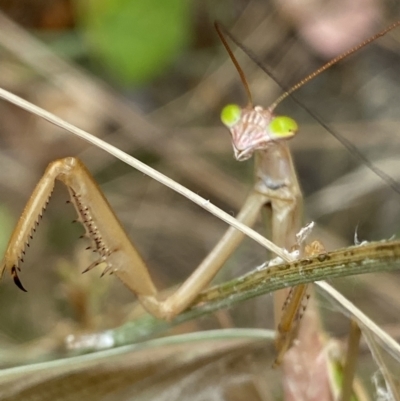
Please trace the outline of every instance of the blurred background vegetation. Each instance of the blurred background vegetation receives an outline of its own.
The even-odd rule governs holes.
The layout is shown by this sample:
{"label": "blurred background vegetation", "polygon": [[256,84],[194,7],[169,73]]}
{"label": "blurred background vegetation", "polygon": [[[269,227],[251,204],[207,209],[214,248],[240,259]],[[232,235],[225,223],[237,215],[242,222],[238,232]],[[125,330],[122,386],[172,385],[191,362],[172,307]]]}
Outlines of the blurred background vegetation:
{"label": "blurred background vegetation", "polygon": [[[236,214],[252,184],[252,162],[237,163],[233,160],[229,136],[219,121],[220,109],[227,103],[247,103],[238,76],[214,32],[213,20],[221,20],[264,64],[268,64],[286,87],[294,84],[332,57],[367,38],[400,16],[398,3],[387,1],[330,1],[316,0],[298,7],[290,1],[232,0],[215,1],[181,0],[156,1],[102,0],[0,0],[0,86],[30,101],[113,144],[183,184],[230,213]],[[31,191],[49,162],[64,156],[79,156],[93,173],[148,265],[159,288],[174,286],[189,275],[226,229],[225,225],[196,206],[111,157],[39,119],[3,101],[0,105],[0,247],[1,253]],[[78,240],[84,228],[70,223],[76,216],[71,206],[65,205],[68,195],[64,188],[57,187],[22,267],[21,279],[29,293],[21,293],[7,276],[0,286],[0,339],[6,344],[15,344],[50,334],[60,340],[72,330],[93,330],[116,326],[131,316],[133,296],[112,276],[98,280],[99,270],[82,276],[80,272],[92,262],[84,240]],[[313,235],[331,249],[352,244],[356,229],[361,240],[377,240],[397,235],[400,218],[400,197],[359,162],[292,100],[287,99],[276,112],[296,117],[302,130],[291,143],[305,197],[305,221],[316,220],[318,227]],[[400,82],[400,28],[333,68],[300,90],[298,97],[336,131],[354,143],[363,154],[395,179],[400,180],[399,150]],[[337,281],[342,291],[395,336],[399,336],[399,275],[378,275]],[[237,307],[232,311],[185,326],[179,330],[227,326],[272,327],[271,298],[267,296]],[[268,106],[283,91],[240,50],[237,56],[249,80],[256,103]],[[246,240],[220,275],[220,281],[246,272],[265,261],[265,250]],[[341,336],[348,326],[338,324],[340,316],[326,310],[330,328]]]}

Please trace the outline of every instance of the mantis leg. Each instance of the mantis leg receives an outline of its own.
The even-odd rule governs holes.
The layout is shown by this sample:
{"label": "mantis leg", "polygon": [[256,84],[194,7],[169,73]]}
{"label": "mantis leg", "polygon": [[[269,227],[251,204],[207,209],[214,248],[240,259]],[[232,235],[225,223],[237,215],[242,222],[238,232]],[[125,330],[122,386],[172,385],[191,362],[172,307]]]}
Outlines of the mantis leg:
{"label": "mantis leg", "polygon": [[[56,180],[63,182],[69,190],[72,202],[78,214],[78,219],[83,225],[86,231],[86,235],[92,242],[92,247],[99,255],[99,260],[92,264],[86,271],[101,264],[106,266],[103,273],[113,273],[133,292],[137,295],[138,299],[149,312],[160,318],[170,319],[188,307],[199,292],[206,287],[243,238],[244,234],[230,227],[211,252],[177,291],[165,300],[161,300],[157,297],[158,292],[149,274],[145,263],[134,246],[129,239],[124,229],[86,167],[77,158],[69,157],[64,159],[56,160],[50,164],[32,194],[11,236],[3,259],[0,265],[0,278],[6,270],[10,272],[16,284],[20,289],[25,290],[18,276],[19,265],[23,258],[25,247],[28,243],[43,211],[49,200]],[[248,197],[242,209],[237,217],[240,221],[248,225],[253,225],[265,200],[265,196],[254,191]]]}
{"label": "mantis leg", "polygon": [[[182,285],[178,288],[176,292],[169,297],[160,305],[162,313],[166,313],[166,316],[172,316],[184,310],[193,301],[197,294],[207,286],[239,244],[244,239],[244,234],[234,228],[230,227],[219,241],[197,268]],[[265,196],[253,191],[247,198],[240,212],[236,217],[239,221],[250,226],[254,225],[260,211],[266,200]],[[159,302],[151,297],[147,297],[139,296],[139,299],[148,311],[156,315],[158,314]]]}

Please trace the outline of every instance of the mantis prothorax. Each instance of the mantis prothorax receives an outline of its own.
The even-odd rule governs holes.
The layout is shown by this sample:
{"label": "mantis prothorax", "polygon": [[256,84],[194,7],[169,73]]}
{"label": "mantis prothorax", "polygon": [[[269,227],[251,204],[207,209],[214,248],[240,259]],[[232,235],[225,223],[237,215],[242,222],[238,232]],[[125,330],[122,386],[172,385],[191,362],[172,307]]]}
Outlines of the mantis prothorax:
{"label": "mantis prothorax", "polygon": [[[160,299],[144,262],[135,247],[131,242],[101,191],[84,165],[73,156],[51,162],[34,190],[11,236],[3,259],[0,265],[0,276],[7,270],[12,276],[16,284],[21,290],[25,290],[18,276],[25,248],[50,197],[56,180],[62,181],[68,188],[71,198],[87,236],[92,242],[92,247],[99,255],[98,261],[90,265],[85,271],[90,270],[98,265],[105,265],[103,274],[113,273],[129,288],[134,292],[147,311],[160,318],[171,319],[189,306],[198,293],[207,286],[243,238],[243,234],[235,229],[230,228],[200,265],[175,293],[165,299]],[[301,82],[275,102],[272,107],[265,109],[259,106],[253,107],[247,83],[239,66],[217,25],[217,30],[241,77],[249,96],[249,105],[242,109],[236,105],[229,105],[224,108],[221,115],[222,120],[231,132],[234,154],[237,160],[245,160],[255,154],[256,159],[254,187],[237,216],[238,220],[250,226],[254,224],[261,208],[266,205],[270,205],[272,212],[273,241],[289,250],[296,245],[296,233],[300,230],[302,197],[288,146],[286,141],[296,134],[298,127],[296,122],[288,117],[274,117],[273,112],[274,107],[291,92],[328,67],[324,67]],[[302,300],[306,292],[306,286],[301,286],[294,289],[286,303],[286,293],[275,308],[279,316],[284,303],[285,311],[279,324],[280,338],[278,342],[280,349],[288,349],[290,342],[291,334],[301,312]],[[352,52],[347,52],[343,56],[336,58],[336,62]]]}

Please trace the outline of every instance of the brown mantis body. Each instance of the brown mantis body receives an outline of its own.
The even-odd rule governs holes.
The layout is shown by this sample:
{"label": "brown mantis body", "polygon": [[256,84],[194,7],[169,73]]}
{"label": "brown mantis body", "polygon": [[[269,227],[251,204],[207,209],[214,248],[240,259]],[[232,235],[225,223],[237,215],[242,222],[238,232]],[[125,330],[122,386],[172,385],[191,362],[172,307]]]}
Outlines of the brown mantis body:
{"label": "brown mantis body", "polygon": [[[124,284],[134,292],[147,311],[160,318],[171,319],[189,306],[198,293],[207,286],[245,235],[234,228],[230,228],[200,265],[175,293],[165,299],[160,298],[144,262],[88,171],[78,159],[70,157],[52,162],[33,192],[13,232],[0,268],[1,277],[6,270],[12,275],[17,286],[24,290],[18,275],[25,248],[40,216],[47,203],[53,189],[55,180],[60,180],[67,186],[81,223],[85,226],[86,235],[92,242],[92,247],[99,255],[99,259],[84,271],[87,271],[98,265],[106,265],[103,274],[112,273],[122,280]],[[262,207],[269,205],[272,210],[272,222],[273,242],[288,250],[297,245],[296,235],[301,227],[301,210],[302,196],[286,139],[292,137],[298,130],[292,119],[288,127],[286,121],[274,116],[272,110],[281,99],[268,109],[250,105],[240,111],[240,118],[227,124],[232,134],[232,140],[236,158],[242,160],[249,158],[255,152],[255,184],[237,217],[239,221],[249,226],[254,224]],[[284,312],[279,324],[280,335],[277,341],[278,348],[284,352],[290,345],[306,291],[306,285],[301,285],[294,290],[285,304],[287,292],[282,293],[274,309],[279,320],[284,305]],[[334,63],[331,62],[293,88],[291,92]],[[283,130],[274,126],[275,122],[283,124]],[[334,60],[335,63],[354,50]],[[237,69],[244,80],[241,70]]]}

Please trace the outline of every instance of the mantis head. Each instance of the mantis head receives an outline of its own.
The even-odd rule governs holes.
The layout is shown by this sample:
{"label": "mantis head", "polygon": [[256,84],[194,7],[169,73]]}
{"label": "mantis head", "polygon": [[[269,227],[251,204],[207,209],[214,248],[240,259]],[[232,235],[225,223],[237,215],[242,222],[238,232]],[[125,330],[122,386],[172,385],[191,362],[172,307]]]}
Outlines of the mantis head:
{"label": "mantis head", "polygon": [[298,126],[295,120],[285,116],[274,116],[270,109],[264,109],[260,106],[242,108],[235,104],[231,104],[224,107],[221,113],[221,119],[224,125],[229,129],[232,136],[232,142],[235,158],[239,161],[244,161],[251,157],[256,150],[261,150],[265,149],[275,142],[288,139],[294,136],[298,130]]}

